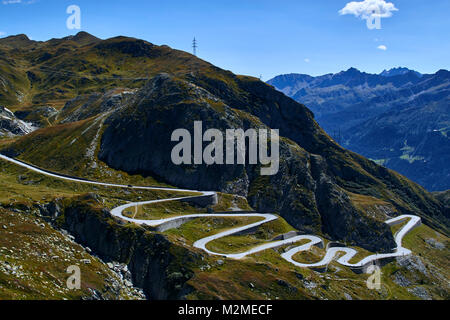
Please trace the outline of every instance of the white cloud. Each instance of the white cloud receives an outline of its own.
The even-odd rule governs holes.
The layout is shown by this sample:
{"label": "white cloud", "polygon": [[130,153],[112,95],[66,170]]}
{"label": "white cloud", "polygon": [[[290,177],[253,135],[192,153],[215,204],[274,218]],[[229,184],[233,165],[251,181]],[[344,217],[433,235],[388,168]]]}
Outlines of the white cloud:
{"label": "white cloud", "polygon": [[362,19],[367,20],[375,18],[388,18],[392,16],[394,12],[398,10],[393,3],[382,0],[365,0],[360,2],[354,1],[347,3],[345,7],[339,11],[339,14],[342,15],[352,14]]}
{"label": "white cloud", "polygon": [[1,2],[5,5],[10,4],[17,4],[22,2],[22,0],[4,0]]}
{"label": "white cloud", "polygon": [[3,0],[1,1],[3,5],[16,4],[25,4],[27,5],[35,3],[38,0],[29,0],[25,1],[21,0]]}
{"label": "white cloud", "polygon": [[309,58],[305,58],[304,60],[307,64],[308,62],[309,64],[310,60]]}
{"label": "white cloud", "polygon": [[0,32],[0,37],[2,37],[6,35],[8,33],[1,31]]}
{"label": "white cloud", "polygon": [[383,45],[381,45],[377,47],[377,49],[385,51],[387,50],[387,46]]}

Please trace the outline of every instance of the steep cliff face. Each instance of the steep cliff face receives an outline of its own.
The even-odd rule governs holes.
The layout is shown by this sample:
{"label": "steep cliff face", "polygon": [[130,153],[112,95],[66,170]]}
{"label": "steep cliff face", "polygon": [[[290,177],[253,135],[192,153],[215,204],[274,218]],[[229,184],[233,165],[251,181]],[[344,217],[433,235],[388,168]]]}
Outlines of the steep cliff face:
{"label": "steep cliff face", "polygon": [[[278,212],[297,229],[307,232],[323,232],[332,238],[360,245],[371,250],[391,250],[395,245],[389,228],[383,223],[365,215],[354,207],[346,190],[339,186],[325,157],[309,152],[290,139],[282,138],[280,145],[280,170],[275,176],[261,176],[258,165],[180,165],[174,165],[171,160],[171,150],[175,144],[171,142],[171,134],[175,129],[185,128],[193,132],[193,121],[202,121],[204,128],[215,128],[224,132],[230,128],[268,128],[261,118],[279,127],[282,135],[289,135],[312,150],[318,150],[325,145],[338,149],[319,128],[306,108],[279,94],[263,95],[268,86],[246,84],[251,98],[257,106],[255,114],[250,113],[253,109],[240,110],[233,108],[209,91],[190,82],[164,74],[154,78],[142,89],[119,111],[106,120],[107,127],[102,136],[99,158],[114,168],[133,173],[156,175],[174,185],[190,188],[237,193],[248,197],[250,203],[257,211]],[[303,118],[289,117],[283,114],[290,104],[303,113]],[[347,171],[352,172],[350,166]]]}
{"label": "steep cliff face", "polygon": [[191,287],[185,283],[194,275],[189,266],[199,259],[200,255],[181,246],[171,243],[164,235],[148,231],[140,227],[122,224],[112,218],[108,211],[99,208],[95,196],[89,195],[75,200],[62,207],[56,218],[58,225],[72,234],[77,242],[92,249],[97,255],[105,261],[112,261],[127,264],[128,268],[131,273],[133,285],[143,289],[148,298],[152,300],[181,299],[191,291]]}

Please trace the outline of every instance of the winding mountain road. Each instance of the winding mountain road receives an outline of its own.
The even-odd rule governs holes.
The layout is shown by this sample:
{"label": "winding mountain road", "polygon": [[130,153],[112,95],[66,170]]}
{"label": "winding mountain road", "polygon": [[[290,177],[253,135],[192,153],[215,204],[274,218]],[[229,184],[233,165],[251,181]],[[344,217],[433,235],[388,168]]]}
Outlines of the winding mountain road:
{"label": "winding mountain road", "polygon": [[395,241],[398,247],[391,253],[370,255],[355,263],[349,262],[357,253],[355,249],[344,247],[334,247],[328,248],[323,259],[316,263],[308,264],[300,263],[294,260],[293,256],[299,252],[309,250],[313,246],[324,246],[324,240],[314,235],[299,235],[281,240],[268,242],[241,253],[230,254],[218,253],[210,250],[206,247],[208,243],[220,238],[240,233],[278,219],[279,217],[273,214],[261,213],[227,213],[193,214],[155,220],[142,220],[127,217],[123,215],[123,211],[132,207],[179,200],[187,200],[193,198],[214,196],[217,192],[207,191],[209,192],[191,190],[157,187],[132,186],[99,182],[57,174],[0,154],[0,159],[4,160],[33,171],[54,178],[75,182],[102,186],[146,190],[156,190],[178,192],[194,192],[200,194],[193,196],[136,202],[131,202],[112,209],[111,214],[116,217],[136,224],[156,227],[175,222],[179,222],[178,226],[192,219],[208,217],[259,217],[263,220],[240,227],[234,228],[203,238],[195,242],[192,246],[203,250],[210,254],[235,259],[241,259],[249,255],[269,249],[287,245],[293,245],[298,242],[308,240],[308,243],[289,249],[280,256],[297,267],[316,268],[327,266],[340,254],[344,253],[335,260],[339,263],[352,268],[364,268],[380,260],[407,255],[412,252],[402,246],[402,240],[405,235],[421,223],[420,217],[409,215],[402,215],[384,222],[389,225],[407,222],[395,235]]}

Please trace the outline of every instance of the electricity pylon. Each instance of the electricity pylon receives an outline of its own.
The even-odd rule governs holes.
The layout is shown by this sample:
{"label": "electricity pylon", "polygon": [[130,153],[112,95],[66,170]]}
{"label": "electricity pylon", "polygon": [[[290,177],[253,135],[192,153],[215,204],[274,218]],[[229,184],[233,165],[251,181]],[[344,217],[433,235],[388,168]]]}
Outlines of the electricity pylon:
{"label": "electricity pylon", "polygon": [[198,45],[196,40],[194,36],[193,42],[193,46],[192,44],[193,49],[193,53],[196,57],[197,55],[197,51]]}

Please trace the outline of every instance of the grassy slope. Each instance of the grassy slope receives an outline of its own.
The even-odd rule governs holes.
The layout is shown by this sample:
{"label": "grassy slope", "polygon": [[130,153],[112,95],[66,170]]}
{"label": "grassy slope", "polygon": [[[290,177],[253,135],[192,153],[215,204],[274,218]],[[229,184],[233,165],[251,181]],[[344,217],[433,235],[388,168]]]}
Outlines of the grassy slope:
{"label": "grassy slope", "polygon": [[[159,219],[168,218],[181,215],[196,214],[203,214],[208,212],[208,208],[204,207],[200,207],[190,202],[176,201],[169,201],[167,202],[157,203],[149,205],[138,206],[124,210],[124,216],[131,217],[138,219]],[[228,194],[218,193],[218,202],[216,205],[208,207],[214,212],[221,212],[234,211],[231,209],[248,210],[252,211],[245,198]],[[191,194],[195,196],[195,193]]]}
{"label": "grassy slope", "polygon": [[[6,93],[0,89],[0,104],[7,104],[12,110],[17,110],[34,105],[52,105],[59,108],[68,100],[80,95],[95,92],[102,92],[119,87],[136,88],[142,86],[146,78],[162,72],[169,72],[175,74],[186,75],[195,70],[202,70],[218,79],[226,79],[227,73],[217,75],[217,68],[187,53],[172,49],[166,46],[156,46],[144,41],[125,37],[117,37],[98,43],[90,43],[62,40],[52,40],[40,43],[32,42],[30,46],[18,49],[8,46],[0,40],[0,50],[3,54],[0,60],[0,69],[14,90],[21,90],[28,99],[17,99],[10,89]],[[108,50],[108,54],[103,53]]]}
{"label": "grassy slope", "polygon": [[[344,299],[344,291],[355,298],[377,299],[396,298],[416,298],[411,293],[393,282],[392,275],[399,270],[405,271],[394,262],[383,268],[384,289],[379,292],[367,290],[364,283],[368,276],[355,274],[349,270],[338,265],[332,265],[329,273],[320,274],[310,270],[296,268],[279,257],[283,248],[259,253],[241,261],[225,259],[223,266],[216,262],[220,258],[205,256],[205,261],[197,266],[195,277],[190,282],[196,290],[189,298],[252,298],[257,299],[274,298],[287,299],[320,298]],[[100,194],[105,201],[105,205],[121,203],[126,199],[143,197],[147,199],[150,195],[125,190],[113,192],[99,188],[68,182],[63,182],[38,175],[12,165],[3,163],[1,169],[2,181],[7,181],[9,194],[3,198],[7,203],[12,195],[17,198],[17,202],[49,201],[53,196],[63,196],[67,197],[91,191]],[[165,232],[175,242],[180,242],[188,246],[198,239],[231,227],[256,222],[247,218],[227,219],[206,218],[191,221],[179,228]],[[405,238],[406,247],[411,246],[416,254],[431,268],[435,268],[441,273],[446,271],[446,264],[448,260],[448,248],[444,251],[431,248],[423,239],[434,238],[448,246],[448,239],[423,225]],[[257,241],[264,241],[292,229],[282,219],[260,227],[255,233],[240,237],[227,237],[212,243],[213,247],[228,252],[241,251]],[[444,298],[448,296],[448,288],[431,285],[434,274],[430,272],[428,279],[420,278],[417,283],[427,288],[435,298]],[[304,253],[305,257],[295,257],[301,260],[309,255],[310,262],[320,260],[323,254],[323,250],[316,249],[312,252]],[[20,297],[23,291],[15,292],[2,291],[12,297]],[[32,280],[30,284],[40,290],[41,282]],[[164,194],[155,194],[153,198],[169,196]],[[18,245],[13,241],[7,246],[12,248]],[[21,243],[30,243],[29,239],[20,239]],[[26,175],[26,179],[20,180],[16,176]],[[55,292],[54,298],[63,297]],[[36,181],[30,185],[26,181]],[[450,276],[445,272],[443,278]],[[45,229],[45,235],[51,229]],[[12,280],[5,279],[5,284]],[[30,294],[29,298],[38,297]]]}
{"label": "grassy slope", "polygon": [[[404,238],[404,246],[412,249],[414,255],[423,261],[427,274],[425,275],[413,268],[401,267],[396,260],[382,267],[382,287],[379,291],[367,289],[366,282],[368,275],[358,274],[334,262],[330,264],[328,272],[318,273],[308,269],[298,268],[284,261],[280,255],[288,246],[261,252],[239,261],[218,257],[207,257],[205,261],[198,269],[194,278],[190,282],[198,291],[192,294],[189,298],[262,299],[300,299],[309,298],[345,299],[349,297],[356,299],[420,299],[411,291],[418,287],[424,288],[433,299],[448,299],[450,291],[448,284],[450,277],[447,266],[450,252],[448,248],[449,239],[445,236],[422,224]],[[293,230],[282,218],[278,220],[262,226],[250,234],[239,236],[231,236],[216,240],[208,244],[208,248],[218,252],[229,253],[241,252],[255,245],[263,243],[274,236]],[[176,229],[165,231],[176,241],[189,245],[199,239],[229,228],[252,222],[245,220],[206,218],[193,220]],[[297,261],[312,263],[320,261],[325,253],[325,250],[314,247],[309,251],[300,253],[294,256]],[[410,285],[404,287],[395,282],[397,271],[403,274],[410,280]],[[356,262],[372,253],[357,247],[352,247],[359,252],[351,262]],[[445,249],[438,249],[425,242],[426,239],[434,239],[445,246]],[[394,234],[403,224],[392,227]],[[224,260],[220,264],[217,260]]]}
{"label": "grassy slope", "polygon": [[[87,253],[84,248],[67,238],[40,219],[31,214],[10,211],[0,208],[0,259],[0,300],[47,299],[79,299],[93,296],[90,290],[106,293],[110,279],[118,279],[103,262]],[[65,284],[69,275],[65,270],[72,265],[78,265],[81,270],[81,290],[69,290]],[[121,289],[120,297],[107,292],[105,296],[110,299],[132,299],[137,298],[129,293],[124,285]]]}
{"label": "grassy slope", "polygon": [[87,193],[93,193],[97,194],[104,199],[104,205],[110,209],[115,206],[131,201],[149,200],[192,195],[188,193],[128,189],[98,186],[62,180],[45,176],[2,160],[0,160],[0,178],[2,182],[0,185],[0,204],[7,206],[25,205],[30,206],[36,203],[47,203],[58,198],[78,196]]}
{"label": "grassy slope", "polygon": [[[103,123],[94,117],[77,122],[58,125],[38,130],[26,136],[15,139],[5,139],[0,142],[0,147],[6,148],[14,142],[14,152],[20,153],[19,159],[32,164],[55,172],[89,179],[97,181],[148,186],[169,186],[166,184],[162,183],[151,177],[144,177],[140,175],[131,175],[127,173],[109,168],[107,165],[97,159],[97,155],[100,141],[100,133],[103,129]],[[88,154],[89,149],[92,149],[92,155]]]}
{"label": "grassy slope", "polygon": [[[448,299],[450,291],[448,280],[448,238],[435,232],[427,226],[421,226],[405,238],[406,246],[414,246],[414,254],[424,262],[428,272],[426,277],[419,271],[402,267],[395,261],[382,267],[382,284],[380,290],[369,290],[366,285],[368,275],[362,274],[356,274],[344,267],[335,263],[331,263],[327,272],[319,273],[309,269],[295,267],[283,260],[280,255],[283,249],[269,250],[254,255],[246,259],[239,261],[217,257],[211,257],[206,260],[202,269],[197,271],[195,277],[190,282],[198,291],[190,295],[190,299],[207,298],[234,299],[307,299],[323,298],[330,299],[383,299],[420,299],[410,291],[417,287],[424,288],[433,299]],[[325,252],[321,249],[315,248],[311,251],[295,257],[304,262],[312,262],[319,261]],[[442,242],[447,244],[447,248],[442,251],[431,247],[422,240],[428,237],[435,238]],[[402,272],[411,282],[409,286],[403,287],[394,281],[396,272]],[[219,259],[225,260],[223,264],[217,263]]]}

